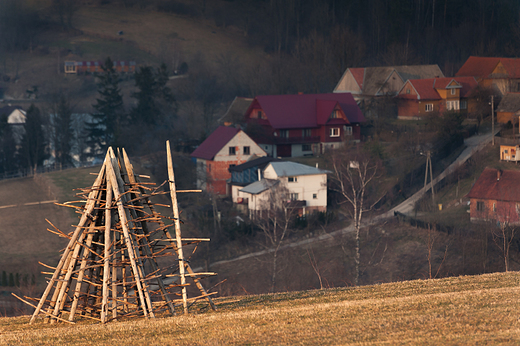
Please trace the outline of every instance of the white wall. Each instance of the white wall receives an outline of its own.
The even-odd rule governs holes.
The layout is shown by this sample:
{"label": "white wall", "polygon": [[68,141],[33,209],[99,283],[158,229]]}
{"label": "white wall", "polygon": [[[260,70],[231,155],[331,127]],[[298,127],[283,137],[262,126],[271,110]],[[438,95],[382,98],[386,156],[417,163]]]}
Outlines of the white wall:
{"label": "white wall", "polygon": [[[214,157],[213,161],[233,161],[235,160],[244,162],[251,158],[254,154],[259,157],[267,155],[265,151],[248,136],[243,131],[239,131]],[[229,155],[229,147],[235,146],[236,150],[236,154],[233,156]],[[250,150],[250,155],[243,155],[243,150],[244,146],[249,146]]]}

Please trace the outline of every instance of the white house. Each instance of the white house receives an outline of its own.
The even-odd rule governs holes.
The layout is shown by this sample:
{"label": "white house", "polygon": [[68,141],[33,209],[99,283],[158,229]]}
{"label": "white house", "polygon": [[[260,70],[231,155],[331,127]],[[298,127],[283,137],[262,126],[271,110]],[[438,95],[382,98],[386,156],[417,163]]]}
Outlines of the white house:
{"label": "white house", "polygon": [[238,197],[248,200],[248,209],[251,211],[259,211],[265,209],[269,198],[268,190],[281,186],[287,189],[287,199],[295,202],[293,206],[299,209],[299,214],[303,215],[313,211],[319,211],[324,212],[327,208],[327,175],[328,171],[313,167],[293,162],[278,161],[269,163],[264,169],[262,173],[262,179],[247,186],[238,191]]}

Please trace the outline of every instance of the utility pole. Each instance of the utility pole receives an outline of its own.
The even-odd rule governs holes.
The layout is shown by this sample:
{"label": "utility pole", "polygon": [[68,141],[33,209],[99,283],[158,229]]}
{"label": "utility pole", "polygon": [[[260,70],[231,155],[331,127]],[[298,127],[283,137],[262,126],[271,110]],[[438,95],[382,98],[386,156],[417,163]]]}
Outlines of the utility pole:
{"label": "utility pole", "polygon": [[433,204],[435,204],[435,200],[433,182],[432,166],[431,159],[431,151],[427,151],[427,156],[425,174],[425,178],[424,187],[426,190],[428,174],[428,169],[430,173],[430,178],[431,188],[432,198]]}

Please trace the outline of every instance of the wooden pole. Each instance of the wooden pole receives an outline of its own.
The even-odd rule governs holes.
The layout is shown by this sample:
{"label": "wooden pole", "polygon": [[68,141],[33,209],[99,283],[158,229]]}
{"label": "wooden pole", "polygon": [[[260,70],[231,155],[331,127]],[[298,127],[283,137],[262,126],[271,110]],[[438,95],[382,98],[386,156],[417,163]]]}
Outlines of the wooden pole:
{"label": "wooden pole", "polygon": [[111,230],[111,215],[112,193],[112,189],[109,181],[107,180],[105,212],[104,254],[103,281],[102,296],[101,319],[101,323],[106,323],[108,306],[108,287],[110,276],[110,256],[111,240],[110,236]]}
{"label": "wooden pole", "polygon": [[76,282],[76,286],[69,316],[69,321],[73,321],[81,293],[81,289],[83,284],[83,280],[88,257],[90,253],[87,249],[91,247],[93,239],[94,234],[92,232],[88,232],[87,238],[81,261],[80,268]]}
{"label": "wooden pole", "polygon": [[[145,317],[148,317],[148,311],[145,300],[141,279],[139,275],[139,271],[137,267],[133,245],[130,236],[127,224],[126,212],[121,197],[121,190],[120,192],[114,166],[115,163],[110,160],[107,164],[107,177],[112,186],[115,200],[117,205],[120,222],[123,230],[124,240],[131,265],[133,274],[135,280],[142,309]],[[112,148],[109,148],[107,155],[110,159],[113,155]]]}
{"label": "wooden pole", "polygon": [[177,251],[179,262],[179,269],[181,281],[182,289],[182,293],[184,315],[188,313],[187,302],[187,291],[185,286],[186,282],[185,273],[185,266],[183,254],[182,242],[180,224],[176,193],[175,179],[174,175],[172,158],[170,148],[170,144],[168,140],[166,144],[167,152],[167,158],[168,172],[170,192],[172,202],[172,206],[175,229],[176,235],[177,247]]}
{"label": "wooden pole", "polygon": [[70,239],[69,244],[66,248],[57,266],[55,271],[44,292],[30,320],[30,324],[32,324],[36,318],[40,311],[49,293],[61,272],[62,267],[63,267],[79,236],[83,226],[86,222],[90,214],[94,209],[95,205],[95,201],[98,191],[96,190],[100,185],[105,171],[106,161],[105,161],[94,183],[92,191],[89,194],[89,198],[86,204],[85,211],[82,216],[79,223]]}

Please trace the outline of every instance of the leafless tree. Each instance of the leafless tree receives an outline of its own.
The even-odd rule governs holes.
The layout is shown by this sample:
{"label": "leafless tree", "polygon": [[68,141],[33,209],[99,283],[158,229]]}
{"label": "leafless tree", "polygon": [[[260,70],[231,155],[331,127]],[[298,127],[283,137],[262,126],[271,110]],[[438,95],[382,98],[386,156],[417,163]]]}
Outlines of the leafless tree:
{"label": "leafless tree", "polygon": [[493,240],[496,245],[500,250],[503,256],[505,266],[505,270],[507,273],[510,269],[509,262],[510,252],[510,248],[514,238],[517,231],[516,227],[507,222],[501,222],[499,227],[494,227],[491,233]]}
{"label": "leafless tree", "polygon": [[360,229],[364,212],[372,209],[375,204],[369,205],[368,201],[373,201],[373,197],[368,194],[374,195],[370,189],[371,185],[379,177],[382,172],[382,167],[380,161],[371,157],[359,147],[346,147],[343,149],[336,150],[331,153],[332,174],[331,177],[332,189],[340,194],[352,219],[354,224],[356,248],[355,261],[356,270],[355,285],[359,285],[360,261]]}
{"label": "leafless tree", "polygon": [[264,180],[269,187],[263,200],[260,204],[260,210],[256,211],[254,215],[252,215],[253,221],[262,232],[265,237],[265,244],[262,244],[270,254],[272,263],[271,286],[271,292],[274,292],[276,288],[276,282],[278,270],[278,261],[279,251],[283,243],[286,239],[288,235],[292,230],[291,225],[297,215],[297,210],[294,206],[295,201],[290,200],[290,195],[288,190],[282,182],[276,181]]}

